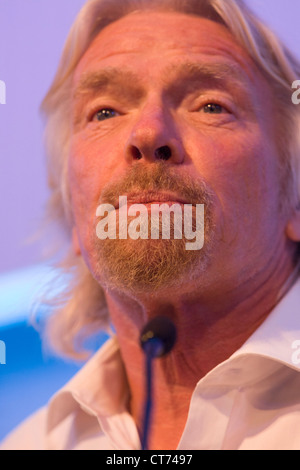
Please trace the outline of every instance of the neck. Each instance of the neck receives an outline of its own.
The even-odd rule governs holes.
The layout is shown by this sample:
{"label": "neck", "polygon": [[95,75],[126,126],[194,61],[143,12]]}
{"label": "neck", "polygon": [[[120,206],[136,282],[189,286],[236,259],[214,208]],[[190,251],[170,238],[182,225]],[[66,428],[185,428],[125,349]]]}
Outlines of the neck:
{"label": "neck", "polygon": [[278,301],[278,295],[284,286],[287,291],[290,286],[286,283],[294,269],[291,264],[279,263],[274,270],[262,273],[254,279],[241,283],[232,283],[233,289],[219,285],[212,290],[197,288],[197,295],[190,293],[178,294],[182,289],[170,292],[161,292],[153,297],[145,296],[135,297],[114,292],[107,292],[107,302],[119,341],[131,392],[131,401],[130,410],[140,431],[141,431],[145,384],[145,357],[139,345],[140,332],[147,321],[157,315],[164,314],[170,317],[176,325],[178,337],[175,347],[169,355],[160,359],[155,359],[153,371],[155,379],[153,392],[155,407],[153,413],[150,443],[150,449],[176,449],[186,422],[191,397],[197,383],[206,374],[220,363],[229,358],[245,342],[267,317]]}

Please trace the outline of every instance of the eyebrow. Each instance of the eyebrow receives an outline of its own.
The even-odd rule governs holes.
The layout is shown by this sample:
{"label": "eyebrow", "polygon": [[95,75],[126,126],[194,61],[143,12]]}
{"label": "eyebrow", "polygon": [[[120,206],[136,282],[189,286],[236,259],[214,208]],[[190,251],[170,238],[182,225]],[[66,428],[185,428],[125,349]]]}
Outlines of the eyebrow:
{"label": "eyebrow", "polygon": [[123,88],[125,84],[133,84],[137,92],[142,93],[142,88],[137,86],[138,78],[136,74],[130,70],[122,69],[115,67],[109,67],[95,72],[91,72],[83,75],[80,80],[74,91],[73,96],[75,99],[88,94],[93,94],[97,93],[102,90],[106,90],[110,88],[119,89],[120,90],[120,94],[123,93]]}
{"label": "eyebrow", "polygon": [[224,62],[212,63],[204,63],[184,62],[184,63],[172,65],[165,70],[168,75],[174,71],[177,74],[183,76],[194,76],[213,78],[221,79],[231,77],[229,76],[234,76],[238,77],[238,72],[241,68],[234,64],[228,64]]}
{"label": "eyebrow", "polygon": [[[248,75],[236,64],[229,64],[224,62],[212,63],[204,63],[185,62],[178,64],[173,64],[167,67],[164,71],[163,77],[170,87],[190,82],[192,87],[196,83],[203,83],[203,86],[207,86],[207,84],[220,85],[225,82],[230,82],[237,86],[246,87]],[[126,92],[139,97],[145,94],[142,79],[134,72],[125,68],[113,67],[108,67],[95,72],[89,72],[83,75],[75,89],[73,95],[75,99],[88,95],[93,95],[102,91],[113,90],[124,96],[124,88],[126,85]]]}

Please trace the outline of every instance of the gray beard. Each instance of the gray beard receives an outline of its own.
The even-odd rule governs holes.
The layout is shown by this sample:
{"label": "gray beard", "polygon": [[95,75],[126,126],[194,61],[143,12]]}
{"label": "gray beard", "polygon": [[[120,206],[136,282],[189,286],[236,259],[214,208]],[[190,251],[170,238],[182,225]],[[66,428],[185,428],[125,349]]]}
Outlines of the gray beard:
{"label": "gray beard", "polygon": [[[92,243],[94,274],[104,288],[115,289],[129,293],[151,293],[180,284],[180,280],[191,281],[195,279],[206,270],[209,264],[214,244],[212,214],[213,197],[203,181],[196,182],[190,177],[177,175],[170,169],[166,163],[159,162],[146,169],[137,165],[132,167],[127,177],[117,184],[107,186],[102,193],[100,203],[109,203],[114,204],[119,195],[125,194],[134,189],[142,190],[169,190],[174,191],[193,204],[204,204],[205,210],[204,235],[204,247],[199,250],[186,250],[186,243],[190,241],[185,238],[184,233],[181,239],[162,239],[160,226],[160,239],[140,239],[118,239],[109,239],[101,240],[97,238],[95,226]],[[171,218],[170,233],[174,235],[174,219]],[[151,222],[149,213],[148,224],[148,231],[150,236]],[[193,229],[196,229],[196,221],[193,217]]]}

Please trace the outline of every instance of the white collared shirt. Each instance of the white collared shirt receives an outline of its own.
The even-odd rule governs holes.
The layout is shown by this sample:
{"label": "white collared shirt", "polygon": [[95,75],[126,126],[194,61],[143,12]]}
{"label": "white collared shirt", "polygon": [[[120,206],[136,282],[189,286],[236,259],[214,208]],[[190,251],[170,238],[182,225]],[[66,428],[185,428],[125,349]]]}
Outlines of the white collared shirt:
{"label": "white collared shirt", "polygon": [[[187,422],[177,450],[209,449],[218,450],[254,450],[273,449],[300,450],[300,280],[298,280],[271,313],[265,321],[238,351],[227,360],[216,367],[199,381],[192,396]],[[93,358],[53,397],[48,406],[35,413],[7,437],[0,448],[4,450],[140,450],[140,441],[135,422],[127,410],[129,391],[117,341],[115,337],[107,342]]]}

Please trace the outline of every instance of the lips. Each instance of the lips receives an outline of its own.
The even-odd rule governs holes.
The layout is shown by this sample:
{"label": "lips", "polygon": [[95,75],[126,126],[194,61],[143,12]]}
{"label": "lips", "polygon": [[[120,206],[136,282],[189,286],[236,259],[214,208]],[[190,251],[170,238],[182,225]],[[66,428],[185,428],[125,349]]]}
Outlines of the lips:
{"label": "lips", "polygon": [[[142,193],[136,192],[123,195],[127,197],[127,204],[131,205],[134,204],[151,204],[160,203],[160,204],[164,203],[175,204],[175,203],[180,204],[188,204],[189,202],[185,200],[181,197],[173,193],[151,192],[144,192]],[[119,203],[119,198],[114,205],[117,210],[120,206]]]}

